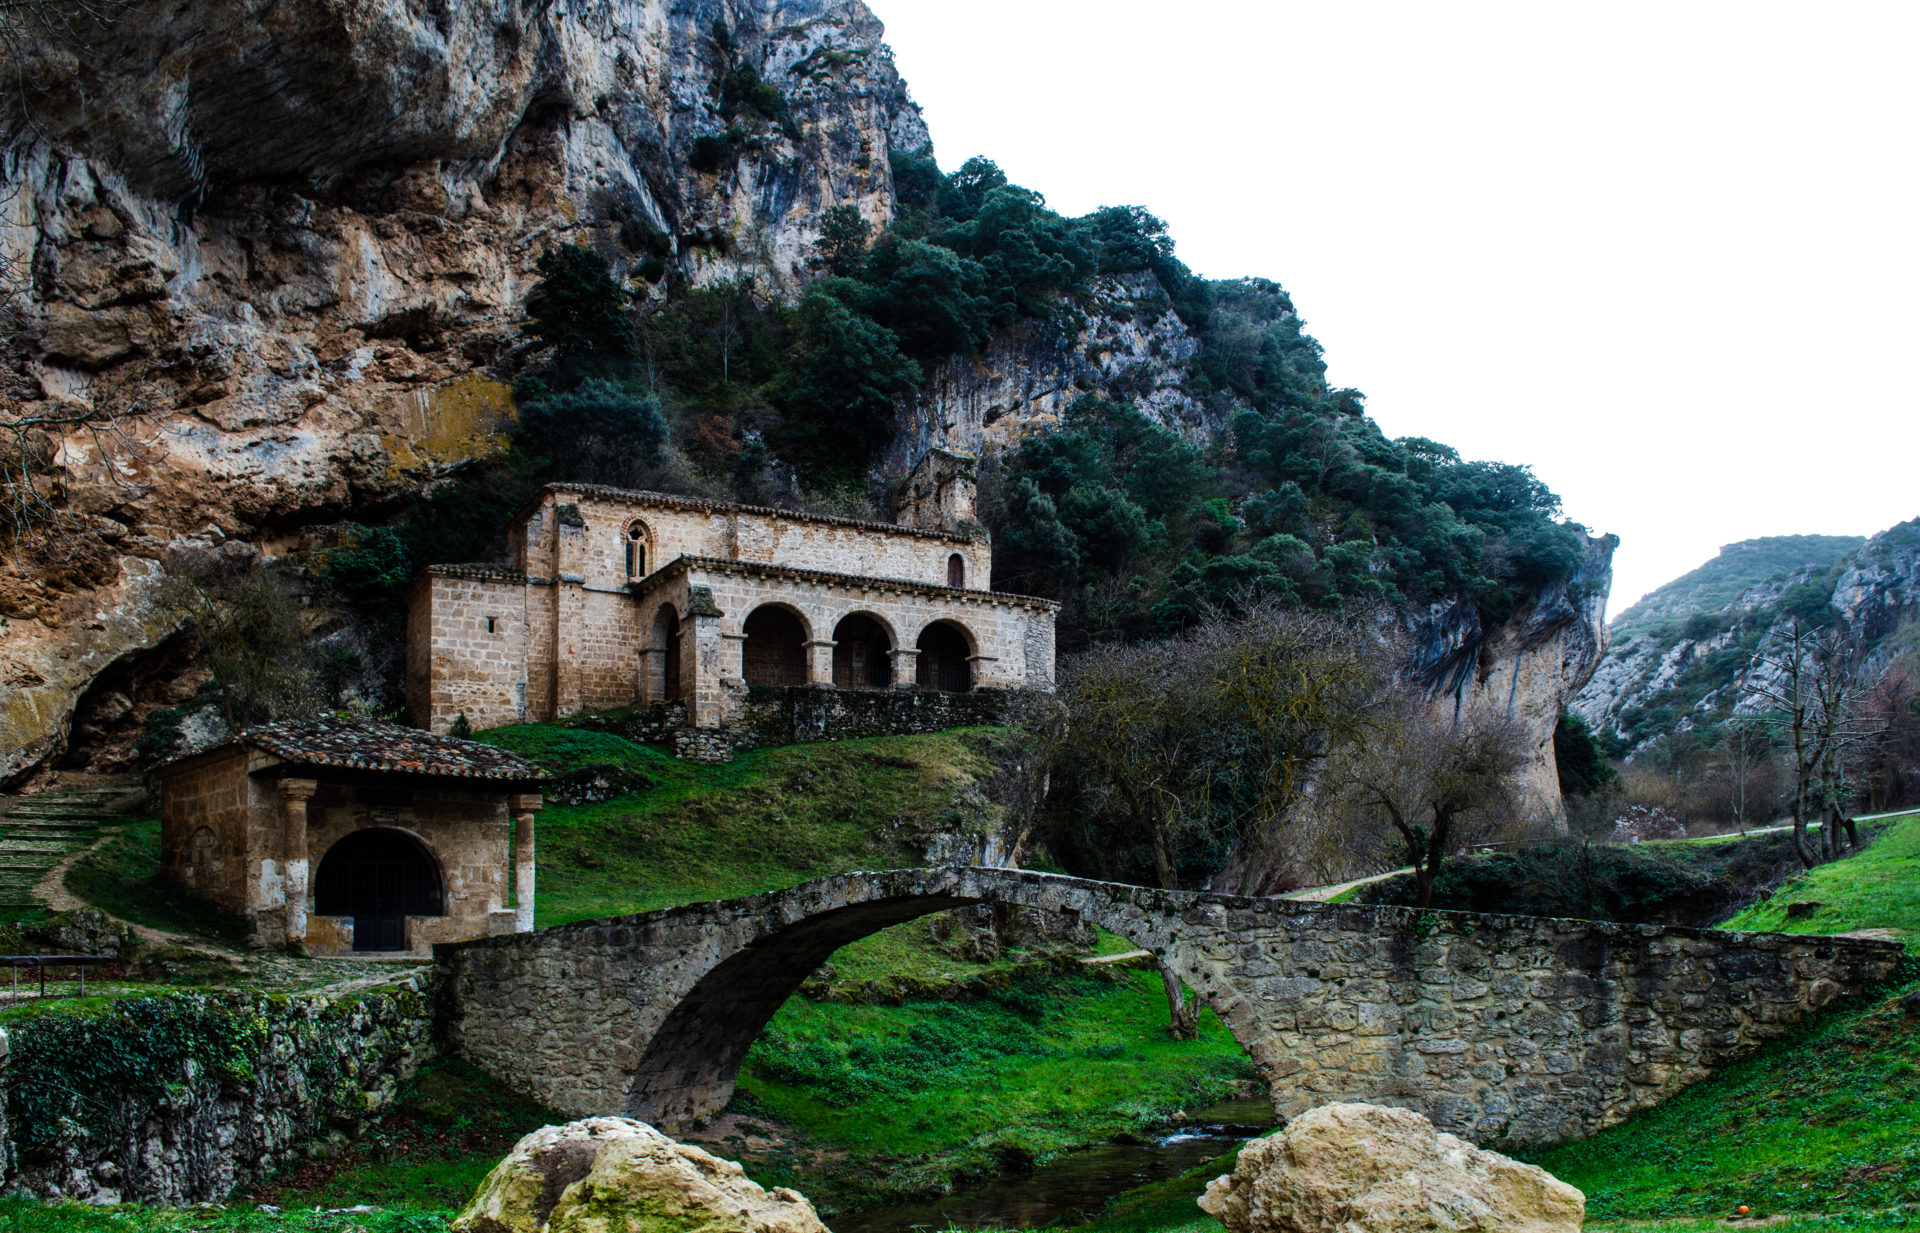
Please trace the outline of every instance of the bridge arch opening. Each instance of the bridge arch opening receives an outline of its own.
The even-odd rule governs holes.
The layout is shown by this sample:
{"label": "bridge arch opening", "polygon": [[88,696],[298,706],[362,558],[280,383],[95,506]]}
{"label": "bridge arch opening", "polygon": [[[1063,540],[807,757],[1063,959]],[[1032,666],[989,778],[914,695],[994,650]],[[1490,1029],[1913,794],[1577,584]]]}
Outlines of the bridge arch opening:
{"label": "bridge arch opening", "polygon": [[[1000,910],[1058,910],[1058,906],[961,892],[881,898],[807,915],[743,946],[703,974],[665,1016],[645,1042],[626,1097],[625,1114],[666,1128],[696,1125],[727,1107],[755,1042],[809,977],[844,947],[891,928],[940,913],[985,905]],[[1184,955],[1179,940],[1162,927],[1144,926],[1142,920],[1077,913],[1081,918],[1162,959],[1190,987],[1201,1008],[1219,1009],[1232,1000],[1195,956]],[[1219,1015],[1236,1048],[1259,1068],[1261,1059],[1253,1048],[1254,1034],[1227,1013]],[[1166,1003],[1159,998],[1160,974],[1149,975],[1158,1031],[1165,1027]]]}

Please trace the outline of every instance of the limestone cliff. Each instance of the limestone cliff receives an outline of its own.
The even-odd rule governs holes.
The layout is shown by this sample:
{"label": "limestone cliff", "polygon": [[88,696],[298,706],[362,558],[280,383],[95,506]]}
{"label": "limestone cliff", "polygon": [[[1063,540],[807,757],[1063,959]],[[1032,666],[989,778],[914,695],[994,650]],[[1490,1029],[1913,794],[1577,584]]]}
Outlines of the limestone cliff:
{"label": "limestone cliff", "polygon": [[1615,539],[1589,536],[1584,559],[1572,578],[1543,589],[1506,624],[1487,628],[1474,606],[1455,601],[1402,615],[1402,622],[1414,651],[1413,670],[1438,706],[1459,717],[1508,719],[1521,727],[1532,754],[1518,787],[1525,812],[1564,828],[1565,815],[1553,745],[1555,730],[1570,698],[1584,687],[1605,655],[1608,643],[1605,617]]}
{"label": "limestone cliff", "polygon": [[[0,267],[25,271],[18,326],[0,339],[0,416],[110,408],[120,433],[49,441],[73,517],[53,549],[0,567],[0,785],[13,783],[65,747],[84,692],[82,725],[126,723],[197,685],[155,596],[172,563],[209,554],[279,556],[315,527],[347,518],[370,520],[468,461],[501,450],[514,407],[506,383],[529,350],[520,328],[537,258],[554,244],[589,243],[646,294],[746,277],[773,297],[791,299],[812,275],[808,261],[829,207],[851,204],[878,227],[898,210],[889,157],[931,145],[872,12],[859,0],[333,0],[267,5],[229,0],[139,1],[77,43],[33,47],[23,69],[31,109],[1,118]],[[882,467],[895,480],[931,448],[990,455],[1050,428],[1083,392],[1129,402],[1191,438],[1208,438],[1237,410],[1232,395],[1196,377],[1200,344],[1151,272],[1099,276],[1068,313],[1007,327],[981,352],[932,365]],[[1406,615],[1436,689],[1462,710],[1501,707],[1523,716],[1544,750],[1534,785],[1551,808],[1551,723],[1589,665],[1606,572],[1602,555],[1575,592],[1537,597],[1512,624],[1487,630],[1464,604]]]}
{"label": "limestone cliff", "polygon": [[[512,403],[488,369],[511,353],[534,259],[551,243],[588,240],[628,270],[655,251],[694,284],[748,274],[777,289],[798,286],[824,209],[852,202],[876,225],[892,218],[889,151],[923,147],[929,138],[882,41],[882,26],[859,0],[613,0],[251,5],[231,0],[136,7],[79,46],[40,46],[26,65],[33,111],[8,134],[0,206],[0,259],[29,273],[22,326],[5,338],[0,393],[18,413],[100,404],[125,412],[123,441],[69,438],[59,461],[80,516],[73,543],[0,577],[0,676],[11,688],[0,721],[0,782],[58,749],[76,697],[100,671],[170,632],[149,601],[164,560],[184,544],[235,541],[274,551],[298,527],[365,510],[493,447]],[[744,64],[779,91],[781,116],[723,115],[716,82]],[[719,169],[698,171],[688,154],[702,137],[721,142]]]}

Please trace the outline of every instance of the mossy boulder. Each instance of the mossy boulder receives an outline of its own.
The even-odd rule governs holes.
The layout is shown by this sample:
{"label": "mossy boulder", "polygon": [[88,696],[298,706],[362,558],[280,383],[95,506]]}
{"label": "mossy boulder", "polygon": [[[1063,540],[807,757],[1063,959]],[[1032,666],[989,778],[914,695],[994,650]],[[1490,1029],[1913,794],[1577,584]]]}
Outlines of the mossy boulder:
{"label": "mossy boulder", "polygon": [[624,1118],[592,1118],[539,1130],[524,1137],[487,1178],[453,1225],[455,1233],[729,1233],[828,1233],[809,1202],[799,1193],[782,1187],[767,1191],[746,1177],[740,1165],[671,1139],[647,1124]]}

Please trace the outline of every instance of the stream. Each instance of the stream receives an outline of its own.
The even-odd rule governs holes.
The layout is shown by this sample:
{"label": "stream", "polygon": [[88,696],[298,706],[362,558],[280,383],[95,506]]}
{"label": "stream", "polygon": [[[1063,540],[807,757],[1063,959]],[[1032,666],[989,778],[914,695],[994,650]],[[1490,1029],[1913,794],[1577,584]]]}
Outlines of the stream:
{"label": "stream", "polygon": [[1025,1175],[999,1179],[939,1199],[872,1208],[832,1220],[833,1233],[913,1233],[917,1230],[975,1229],[979,1228],[1030,1229],[1077,1223],[1097,1214],[1110,1198],[1142,1185],[1173,1177],[1270,1130],[1273,1122],[1270,1103],[1265,1096],[1226,1102],[1189,1112],[1189,1120],[1135,1144],[1105,1144],[1065,1154]]}

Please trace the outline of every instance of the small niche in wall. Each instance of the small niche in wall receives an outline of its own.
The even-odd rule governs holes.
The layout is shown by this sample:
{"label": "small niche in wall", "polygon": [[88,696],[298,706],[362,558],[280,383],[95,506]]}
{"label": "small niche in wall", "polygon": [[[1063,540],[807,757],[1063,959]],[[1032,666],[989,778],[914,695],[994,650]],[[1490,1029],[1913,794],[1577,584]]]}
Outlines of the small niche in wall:
{"label": "small niche in wall", "polygon": [[485,618],[486,633],[493,634],[497,632],[496,618],[490,616]]}

